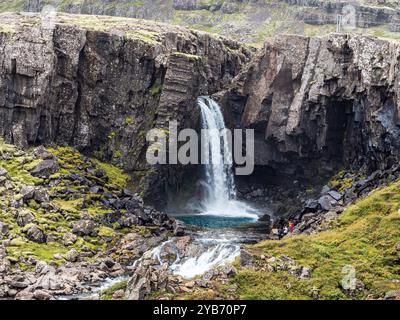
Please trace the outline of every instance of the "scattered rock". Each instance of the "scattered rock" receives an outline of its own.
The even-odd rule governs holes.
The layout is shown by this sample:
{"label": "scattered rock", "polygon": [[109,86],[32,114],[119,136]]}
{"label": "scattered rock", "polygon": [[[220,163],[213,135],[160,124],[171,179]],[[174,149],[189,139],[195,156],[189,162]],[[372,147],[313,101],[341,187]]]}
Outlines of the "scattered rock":
{"label": "scattered rock", "polygon": [[27,225],[36,221],[36,219],[32,212],[26,209],[22,209],[18,214],[16,219],[17,223],[20,227],[23,227]]}
{"label": "scattered rock", "polygon": [[46,243],[46,236],[44,233],[38,226],[34,225],[30,227],[27,232],[27,238],[32,241],[38,243]]}
{"label": "scattered rock", "polygon": [[37,290],[33,292],[33,297],[38,300],[50,300],[54,299],[52,295],[47,292],[43,290]]}
{"label": "scattered rock", "polygon": [[77,250],[76,249],[72,249],[64,255],[65,260],[69,261],[70,262],[76,262],[78,260],[79,256],[79,254]]}
{"label": "scattered rock", "polygon": [[240,265],[243,267],[247,267],[252,265],[253,261],[253,255],[247,251],[243,249],[241,249],[240,252]]}
{"label": "scattered rock", "polygon": [[0,177],[5,176],[6,176],[8,172],[5,168],[1,167],[0,168]]}
{"label": "scattered rock", "polygon": [[46,178],[60,170],[59,169],[59,166],[56,160],[52,159],[46,159],[48,160],[44,160],[40,163],[30,172],[33,176],[40,177],[46,177]]}
{"label": "scattered rock", "polygon": [[74,223],[72,232],[77,235],[80,236],[88,236],[92,235],[95,236],[96,234],[95,230],[94,229],[96,228],[96,224],[91,220],[81,220]]}
{"label": "scattered rock", "polygon": [[66,246],[70,246],[74,244],[77,240],[77,236],[74,234],[69,232],[67,233],[63,236],[63,244]]}

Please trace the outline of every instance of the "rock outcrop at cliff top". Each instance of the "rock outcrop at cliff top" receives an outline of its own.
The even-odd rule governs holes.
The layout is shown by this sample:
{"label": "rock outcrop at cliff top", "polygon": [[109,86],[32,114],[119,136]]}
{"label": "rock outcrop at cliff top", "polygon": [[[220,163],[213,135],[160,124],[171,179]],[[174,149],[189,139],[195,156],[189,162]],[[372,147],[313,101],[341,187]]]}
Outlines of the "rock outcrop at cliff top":
{"label": "rock outcrop at cliff top", "polygon": [[397,163],[400,158],[400,44],[374,38],[333,34],[322,38],[311,38],[296,36],[283,36],[267,41],[263,49],[245,70],[236,78],[232,87],[223,97],[223,103],[226,115],[234,126],[252,127],[256,129],[256,164],[278,168],[281,173],[305,175],[309,177],[321,176],[323,172],[327,173],[344,164],[356,170],[361,169],[370,172],[377,169],[385,169]]}
{"label": "rock outcrop at cliff top", "polygon": [[[226,87],[250,58],[251,52],[234,41],[179,27],[139,20],[107,17],[60,15],[44,19],[38,14],[6,14],[1,16],[2,26],[0,36],[0,134],[10,143],[23,147],[33,144],[47,144],[70,145],[82,151],[119,165],[139,178],[153,174],[154,178],[139,184],[141,193],[150,188],[155,192],[158,187],[163,188],[165,181],[150,169],[145,160],[146,143],[145,139],[147,131],[154,127],[164,127],[168,120],[177,120],[184,127],[196,127],[198,114],[196,104],[197,96],[210,94]],[[179,185],[179,172],[170,175],[176,180],[171,182]]]}

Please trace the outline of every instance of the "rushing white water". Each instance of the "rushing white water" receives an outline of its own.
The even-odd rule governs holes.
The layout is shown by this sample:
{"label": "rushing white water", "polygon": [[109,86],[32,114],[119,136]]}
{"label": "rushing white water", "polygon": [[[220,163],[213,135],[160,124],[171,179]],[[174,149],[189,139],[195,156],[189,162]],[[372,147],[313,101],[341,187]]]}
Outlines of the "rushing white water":
{"label": "rushing white water", "polygon": [[223,236],[219,239],[204,237],[206,234],[202,234],[191,243],[192,249],[188,251],[191,253],[181,258],[179,252],[175,244],[175,241],[179,241],[179,238],[173,238],[152,249],[150,253],[153,259],[158,260],[161,266],[165,262],[162,257],[164,253],[169,253],[173,252],[176,256],[175,262],[169,263],[169,268],[173,274],[182,276],[183,278],[190,279],[202,274],[215,267],[221,266],[227,263],[232,263],[240,253],[240,247],[238,243],[231,240],[233,239],[227,239]]}
{"label": "rushing white water", "polygon": [[199,97],[198,102],[201,112],[201,127],[206,134],[205,138],[210,142],[204,145],[209,148],[203,151],[208,157],[208,164],[205,164],[205,180],[197,186],[202,189],[203,195],[199,205],[200,205],[199,211],[203,214],[207,215],[211,215],[235,217],[248,217],[257,219],[257,213],[252,207],[240,201],[236,201],[236,192],[234,179],[232,155],[223,116],[219,106],[215,101],[208,97]]}
{"label": "rushing white water", "polygon": [[170,267],[174,274],[180,275],[184,278],[190,279],[202,274],[213,268],[229,263],[233,262],[240,253],[240,248],[238,245],[222,243],[210,247],[209,249],[198,256],[191,257],[175,263]]}
{"label": "rushing white water", "polygon": [[[201,127],[203,131],[202,139],[206,139],[209,143],[204,143],[202,152],[206,154],[208,163],[204,164],[204,180],[199,181],[197,185],[196,197],[187,207],[189,212],[194,211],[205,216],[258,219],[257,211],[247,204],[236,199],[236,191],[233,170],[232,152],[222,113],[218,104],[209,97],[198,97],[198,104],[201,111]],[[192,248],[181,257],[175,244],[176,238],[171,239],[154,248],[150,253],[153,258],[159,261],[160,265],[164,263],[162,257],[172,253],[176,255],[175,261],[168,264],[170,269],[173,273],[188,279],[193,278],[206,272],[211,269],[234,261],[241,251],[236,236],[228,236],[226,232],[219,232],[209,237],[210,234],[198,234],[191,244]]]}

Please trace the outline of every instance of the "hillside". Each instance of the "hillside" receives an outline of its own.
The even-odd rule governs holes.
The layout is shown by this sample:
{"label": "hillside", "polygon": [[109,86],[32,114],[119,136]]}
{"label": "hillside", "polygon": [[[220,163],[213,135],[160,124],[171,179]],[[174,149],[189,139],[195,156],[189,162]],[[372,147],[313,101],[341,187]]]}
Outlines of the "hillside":
{"label": "hillside", "polygon": [[[156,0],[147,1],[125,0],[121,1],[89,0],[50,0],[46,1],[38,0],[0,0],[0,12],[9,11],[25,11],[38,12],[42,10],[45,5],[52,5],[58,11],[73,13],[116,16],[121,16],[162,21],[195,29],[220,34],[244,42],[261,45],[266,37],[282,33],[290,33],[308,35],[320,35],[336,31],[336,16],[348,2],[342,2],[319,0],[268,0],[248,1],[228,0],[206,1],[202,0],[188,1],[176,0],[172,1]],[[398,1],[371,1],[354,1],[350,3],[356,8],[357,29],[350,31],[354,33],[374,35],[382,37],[399,39],[400,15],[398,8]]]}

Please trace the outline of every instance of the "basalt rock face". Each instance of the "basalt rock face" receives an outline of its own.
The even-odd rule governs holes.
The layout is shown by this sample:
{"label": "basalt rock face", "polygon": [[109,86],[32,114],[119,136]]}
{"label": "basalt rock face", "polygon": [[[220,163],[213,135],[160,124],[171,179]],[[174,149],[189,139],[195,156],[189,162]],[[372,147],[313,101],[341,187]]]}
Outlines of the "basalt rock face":
{"label": "basalt rock face", "polygon": [[257,166],[273,168],[277,172],[288,176],[313,177],[328,176],[342,166],[358,171],[370,172],[389,168],[400,160],[400,98],[399,94],[400,68],[400,45],[395,43],[374,38],[340,35],[332,35],[321,38],[311,38],[296,36],[286,36],[267,41],[262,51],[235,80],[233,85],[222,97],[222,105],[232,127],[255,128],[255,161]]}
{"label": "basalt rock face", "polygon": [[[226,87],[251,56],[251,52],[232,41],[167,25],[126,19],[120,24],[114,20],[110,31],[106,19],[99,18],[92,22],[78,16],[58,15],[51,25],[42,22],[39,15],[14,15],[2,16],[14,28],[13,32],[0,32],[0,133],[8,142],[23,147],[35,144],[55,144],[72,146],[81,151],[122,166],[126,170],[139,177],[147,176],[140,185],[142,192],[165,187],[165,182],[177,186],[180,177],[172,167],[174,181],[158,176],[157,168],[150,167],[144,159],[147,147],[145,139],[147,131],[154,127],[165,128],[169,120],[177,120],[183,127],[195,127],[198,122],[196,96],[210,94]],[[105,32],[96,31],[99,25]]]}

